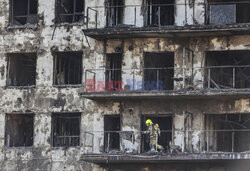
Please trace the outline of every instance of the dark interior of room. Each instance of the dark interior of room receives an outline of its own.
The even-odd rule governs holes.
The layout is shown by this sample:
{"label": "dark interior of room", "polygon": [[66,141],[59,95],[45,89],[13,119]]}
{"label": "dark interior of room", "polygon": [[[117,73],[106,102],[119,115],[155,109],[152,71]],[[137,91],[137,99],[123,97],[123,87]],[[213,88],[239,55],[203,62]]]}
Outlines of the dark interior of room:
{"label": "dark interior of room", "polygon": [[175,21],[175,4],[175,0],[147,0],[147,6],[148,4],[147,11],[147,22],[146,20],[147,26],[162,26],[173,25]]}
{"label": "dark interior of room", "polygon": [[[216,51],[206,52],[206,65],[208,68],[212,67],[210,70],[211,80],[210,85],[211,83],[211,88],[223,89],[234,88],[249,88],[250,86],[250,67],[242,67],[240,66],[245,66],[250,64],[250,51],[246,51],[242,50],[243,51]],[[206,80],[206,86],[207,86],[209,78],[208,77],[209,71],[207,68],[205,78]]]}
{"label": "dark interior of room", "polygon": [[120,137],[119,132],[115,132],[121,130],[120,125],[120,115],[106,115],[104,118],[104,151],[107,153],[114,151],[120,151]]}
{"label": "dark interior of room", "polygon": [[83,22],[84,8],[84,0],[56,0],[57,4],[56,8],[57,14],[57,23],[68,23]]}
{"label": "dark interior of room", "polygon": [[53,135],[52,133],[53,141],[53,146],[56,147],[62,147],[79,146],[80,144],[80,126],[81,114],[79,113],[53,113],[52,116],[52,127]]}
{"label": "dark interior of room", "polygon": [[208,130],[216,130],[213,132],[207,133],[210,138],[213,140],[209,142],[216,142],[214,143],[209,143],[209,151],[235,152],[240,152],[249,151],[250,149],[250,131],[246,131],[250,129],[250,114],[222,114],[218,115],[214,114],[208,114],[206,115],[205,116],[206,126]]}
{"label": "dark interior of room", "polygon": [[109,87],[106,87],[108,91],[115,91],[119,89],[119,85],[115,83],[121,81],[122,78],[121,77],[122,59],[122,53],[113,53],[111,54],[107,54],[106,57],[107,58],[106,63],[106,84],[109,81],[113,81],[113,88],[112,86],[108,88]]}
{"label": "dark interior of room", "polygon": [[[173,82],[174,74],[174,53],[170,52],[165,52],[167,53],[145,53],[144,58],[144,78],[145,84],[144,89],[148,91],[153,90],[173,90],[174,86],[174,80]],[[147,83],[157,82],[157,81],[161,82],[161,86],[157,88],[157,85],[152,86]]]}
{"label": "dark interior of room", "polygon": [[[158,144],[162,146],[166,151],[169,147],[169,144],[172,140],[172,116],[170,115],[152,115],[146,116],[148,115],[142,115],[141,121],[141,125],[142,131],[146,131],[147,129],[146,125],[145,123],[147,119],[151,119],[154,124],[158,124],[161,131],[161,133],[158,139]],[[146,134],[142,134],[141,145],[141,152],[144,153],[150,150],[149,141],[149,136]]]}
{"label": "dark interior of room", "polygon": [[33,114],[7,114],[6,117],[6,128],[5,145],[8,147],[28,147],[33,145],[33,131],[34,123]]}
{"label": "dark interior of room", "polygon": [[107,9],[108,13],[107,22],[107,26],[110,27],[118,26],[123,23],[124,7],[124,0],[109,0],[108,3]]}
{"label": "dark interior of room", "polygon": [[24,25],[28,23],[30,24],[34,24],[38,22],[38,18],[37,14],[38,10],[38,0],[12,0],[13,7],[13,11],[12,15],[13,19],[13,23],[11,24],[18,25]]}
{"label": "dark interior of room", "polygon": [[74,85],[81,84],[82,80],[82,52],[56,52],[54,58],[54,84],[57,85]]}
{"label": "dark interior of room", "polygon": [[34,86],[36,82],[36,54],[34,53],[18,53],[13,54],[8,54],[8,60],[9,58],[8,67],[8,78],[7,85],[10,86]]}

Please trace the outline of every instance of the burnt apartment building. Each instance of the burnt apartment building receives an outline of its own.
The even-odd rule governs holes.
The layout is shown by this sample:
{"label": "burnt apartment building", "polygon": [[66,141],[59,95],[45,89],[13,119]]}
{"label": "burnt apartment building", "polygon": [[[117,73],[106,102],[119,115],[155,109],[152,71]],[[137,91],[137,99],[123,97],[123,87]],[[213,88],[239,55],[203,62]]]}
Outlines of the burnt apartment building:
{"label": "burnt apartment building", "polygon": [[[47,0],[0,0],[0,171],[21,170],[45,170],[122,171],[250,171],[250,5],[250,0]],[[148,118],[159,125],[161,133],[157,143],[164,147],[164,152],[150,153],[148,136],[143,133],[146,129],[145,122]]]}

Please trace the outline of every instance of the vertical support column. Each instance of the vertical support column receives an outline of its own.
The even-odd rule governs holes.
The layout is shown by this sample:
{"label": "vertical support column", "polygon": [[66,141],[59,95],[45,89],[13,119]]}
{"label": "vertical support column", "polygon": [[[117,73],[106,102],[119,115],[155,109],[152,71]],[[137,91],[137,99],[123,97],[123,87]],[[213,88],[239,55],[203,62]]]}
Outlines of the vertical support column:
{"label": "vertical support column", "polygon": [[85,90],[87,93],[87,72],[89,71],[85,70],[84,74],[85,80],[84,84],[85,86]]}
{"label": "vertical support column", "polygon": [[209,13],[208,8],[209,10],[207,1],[205,1],[204,5],[205,13],[204,22],[206,25],[209,24]]}
{"label": "vertical support column", "polygon": [[114,8],[115,12],[115,21],[114,25],[118,25],[119,17],[118,19],[119,13],[119,11],[120,7],[118,2],[117,0]]}
{"label": "vertical support column", "polygon": [[186,86],[185,80],[186,78],[186,72],[185,74],[186,69],[186,65],[185,61],[186,55],[185,56],[186,50],[185,46],[183,49],[183,64],[182,68],[183,72],[183,88],[187,87]]}
{"label": "vertical support column", "polygon": [[235,88],[235,66],[233,69],[233,88]]}
{"label": "vertical support column", "polygon": [[235,141],[234,143],[235,132],[233,130],[232,135],[232,152],[234,152],[234,147]]}
{"label": "vertical support column", "polygon": [[[96,86],[97,88],[96,82],[97,84],[96,77],[96,73],[94,73],[94,91],[96,91]],[[104,72],[103,71],[103,73],[104,73]]]}
{"label": "vertical support column", "polygon": [[[68,69],[67,73],[68,71],[67,76],[68,74],[67,78],[68,76],[67,80],[67,84],[70,84],[70,79],[71,65],[71,61],[69,57],[68,62]],[[66,72],[66,68],[64,68],[64,72]],[[66,85],[66,82],[65,83]]]}
{"label": "vertical support column", "polygon": [[96,11],[95,14],[95,22],[96,20],[95,24],[96,30],[98,26],[98,11]]}
{"label": "vertical support column", "polygon": [[10,56],[7,56],[7,62],[8,60],[7,65],[6,81],[7,80],[6,86],[9,86],[10,82],[10,65],[11,63]]}
{"label": "vertical support column", "polygon": [[208,88],[212,87],[211,86],[211,74],[210,76],[211,72],[209,67],[208,69]]}
{"label": "vertical support column", "polygon": [[89,26],[88,28],[89,20],[89,7],[87,7],[87,11],[86,22],[86,27],[88,30]]}
{"label": "vertical support column", "polygon": [[30,0],[28,0],[27,8],[27,12],[26,21],[28,17],[29,17],[30,13]]}
{"label": "vertical support column", "polygon": [[53,56],[54,62],[53,75],[53,81],[52,85],[55,85],[57,80],[57,55],[55,55]]}
{"label": "vertical support column", "polygon": [[133,71],[133,92],[135,89],[135,68]]}
{"label": "vertical support column", "polygon": [[159,69],[157,69],[157,90],[159,90]]}
{"label": "vertical support column", "polygon": [[73,16],[72,20],[74,24],[75,21],[76,16],[75,18],[76,15],[76,0],[72,0],[74,1],[73,11],[73,15],[72,18]]}
{"label": "vertical support column", "polygon": [[187,24],[187,4],[186,0],[185,1],[185,24]]}
{"label": "vertical support column", "polygon": [[134,11],[135,15],[134,16],[134,26],[136,26],[136,17],[137,11],[136,10],[137,6],[135,6]]}
{"label": "vertical support column", "polygon": [[211,151],[209,149],[209,147],[210,143],[209,138],[210,133],[207,129],[206,131],[206,135],[207,147],[207,152]]}
{"label": "vertical support column", "polygon": [[[4,148],[5,144],[5,138],[4,140],[5,136],[5,117],[6,117],[4,113],[0,113],[0,130],[3,130],[1,131],[0,132],[0,147],[1,149]],[[5,151],[3,149],[0,153],[0,161],[4,161],[4,155]]]}
{"label": "vertical support column", "polygon": [[11,19],[12,23],[11,24],[15,23],[14,22],[14,0],[11,0]]}
{"label": "vertical support column", "polygon": [[150,23],[148,24],[152,25],[152,2],[150,0],[150,22],[149,20]]}
{"label": "vertical support column", "polygon": [[160,18],[161,14],[161,6],[158,6],[158,25],[160,28],[161,24],[161,16]]}
{"label": "vertical support column", "polygon": [[106,151],[107,149],[107,153],[109,153],[110,145],[110,132],[108,132],[108,136],[107,147]]}
{"label": "vertical support column", "polygon": [[[1,113],[0,114],[0,129],[3,131],[0,131],[0,148],[4,147],[4,143],[5,131],[5,114]],[[0,155],[1,156],[1,152]],[[0,158],[1,160],[1,157]]]}

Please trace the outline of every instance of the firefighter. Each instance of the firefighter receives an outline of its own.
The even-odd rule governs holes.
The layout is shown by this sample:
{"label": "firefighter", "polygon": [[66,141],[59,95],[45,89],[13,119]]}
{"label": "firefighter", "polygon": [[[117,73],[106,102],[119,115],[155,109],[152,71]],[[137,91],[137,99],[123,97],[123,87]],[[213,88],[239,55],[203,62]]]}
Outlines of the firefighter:
{"label": "firefighter", "polygon": [[156,125],[153,124],[152,120],[148,119],[146,121],[147,131],[146,131],[143,133],[149,134],[150,142],[149,141],[150,145],[150,151],[157,151],[158,145],[157,146],[158,137],[158,133]]}
{"label": "firefighter", "polygon": [[155,129],[157,133],[156,142],[157,140],[156,147],[157,145],[157,150],[160,150],[160,152],[163,152],[164,148],[163,149],[162,144],[161,146],[158,142],[158,137],[159,137],[161,133],[159,125],[156,123],[155,125]]}

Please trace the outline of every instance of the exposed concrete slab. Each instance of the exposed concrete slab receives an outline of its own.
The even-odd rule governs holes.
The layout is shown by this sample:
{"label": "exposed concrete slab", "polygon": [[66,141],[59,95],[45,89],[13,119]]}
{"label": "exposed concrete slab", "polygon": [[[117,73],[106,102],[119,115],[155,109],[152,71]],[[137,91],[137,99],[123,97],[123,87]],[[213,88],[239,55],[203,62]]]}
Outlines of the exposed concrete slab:
{"label": "exposed concrete slab", "polygon": [[159,163],[180,162],[188,162],[193,161],[200,162],[217,161],[215,162],[226,160],[228,161],[233,160],[250,160],[250,153],[215,153],[211,154],[207,153],[208,154],[176,154],[156,155],[142,155],[144,154],[138,155],[131,155],[127,154],[121,155],[110,155],[106,154],[102,155],[86,155],[82,156],[82,160],[89,162],[100,164],[111,163]]}
{"label": "exposed concrete slab", "polygon": [[119,100],[138,99],[142,99],[140,100],[147,99],[176,99],[180,100],[191,99],[211,99],[228,98],[237,99],[239,96],[243,98],[247,98],[250,97],[250,93],[249,89],[241,90],[232,89],[230,90],[207,90],[183,91],[179,90],[175,91],[144,91],[134,91],[108,92],[79,92],[82,97],[94,100],[101,100],[105,99],[114,100]]}

